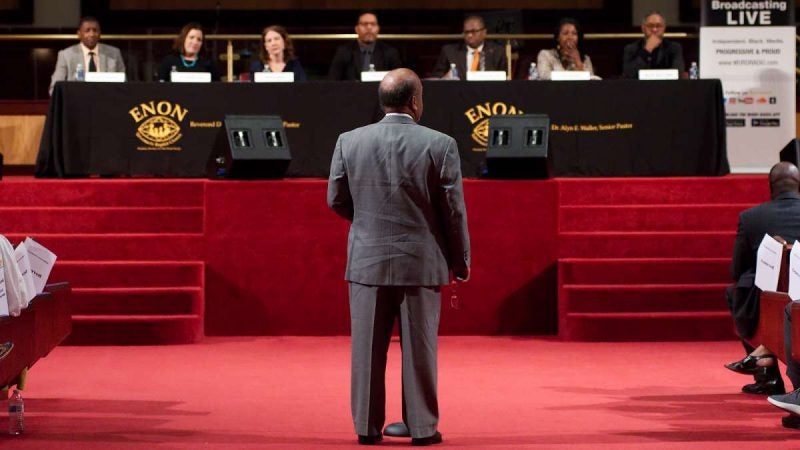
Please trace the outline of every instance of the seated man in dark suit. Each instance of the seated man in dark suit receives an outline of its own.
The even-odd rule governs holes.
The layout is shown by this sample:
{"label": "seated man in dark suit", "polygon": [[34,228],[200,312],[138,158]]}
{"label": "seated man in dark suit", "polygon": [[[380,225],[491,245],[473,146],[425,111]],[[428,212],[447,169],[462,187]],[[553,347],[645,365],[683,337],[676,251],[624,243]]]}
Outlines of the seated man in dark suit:
{"label": "seated man in dark suit", "polygon": [[725,365],[730,369],[739,373],[754,375],[756,383],[743,386],[742,391],[746,393],[771,395],[785,393],[784,384],[779,372],[777,359],[767,348],[762,345],[755,349],[743,340],[754,335],[758,323],[760,302],[760,290],[755,285],[755,274],[758,247],[765,234],[780,236],[788,242],[793,242],[800,237],[800,172],[797,167],[788,162],[781,162],[772,167],[769,178],[772,200],[744,211],[740,214],[732,261],[732,275],[735,283],[726,290],[728,303],[739,335],[748,354],[744,359]]}
{"label": "seated man in dark suit", "polygon": [[450,65],[455,63],[459,78],[466,79],[466,71],[488,71],[507,70],[507,60],[504,47],[492,42],[485,41],[487,32],[483,18],[477,15],[467,16],[463,23],[464,42],[457,44],[448,44],[442,47],[440,54],[433,71],[433,75],[437,77],[449,76]]}
{"label": "seated man in dark suit", "polygon": [[638,71],[644,69],[677,69],[682,77],[684,76],[685,66],[682,53],[682,48],[680,44],[664,38],[666,23],[664,18],[657,10],[649,13],[644,17],[641,28],[644,35],[642,39],[625,46],[623,60],[623,73],[626,78],[638,78]]}
{"label": "seated man in dark suit", "polygon": [[371,63],[376,71],[388,71],[403,67],[398,50],[377,40],[380,28],[376,14],[369,12],[364,12],[359,17],[355,29],[357,36],[357,41],[342,45],[337,48],[330,67],[328,76],[329,80],[360,80],[360,72],[369,70]]}

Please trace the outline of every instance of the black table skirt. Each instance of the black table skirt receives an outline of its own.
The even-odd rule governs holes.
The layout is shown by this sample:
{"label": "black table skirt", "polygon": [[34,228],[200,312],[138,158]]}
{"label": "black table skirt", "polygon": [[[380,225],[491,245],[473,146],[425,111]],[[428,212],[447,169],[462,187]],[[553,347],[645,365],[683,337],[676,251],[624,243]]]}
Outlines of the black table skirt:
{"label": "black table skirt", "polygon": [[[45,125],[35,171],[40,177],[69,177],[95,174],[189,177],[206,176],[207,160],[217,142],[224,115],[280,115],[284,121],[293,159],[286,175],[296,177],[326,177],[337,136],[342,132],[380,120],[382,115],[377,102],[377,83],[350,82],[169,84],[165,83],[98,83],[60,82],[55,87]],[[582,82],[483,82],[425,81],[423,124],[457,138],[465,177],[480,177],[485,171],[486,120],[493,114],[548,113],[551,123],[549,155],[554,176],[711,176],[728,174],[722,89],[719,80],[637,81],[632,79]]]}

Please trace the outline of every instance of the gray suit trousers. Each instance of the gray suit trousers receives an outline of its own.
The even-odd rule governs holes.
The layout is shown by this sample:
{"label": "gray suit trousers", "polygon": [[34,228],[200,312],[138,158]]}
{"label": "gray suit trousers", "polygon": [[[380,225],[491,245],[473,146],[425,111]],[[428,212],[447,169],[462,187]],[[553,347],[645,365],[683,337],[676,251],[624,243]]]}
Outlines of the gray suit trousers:
{"label": "gray suit trousers", "polygon": [[407,424],[412,437],[419,438],[431,436],[436,432],[439,418],[437,395],[437,338],[441,306],[440,287],[399,286],[370,286],[349,282],[352,347],[351,386],[351,404],[355,430],[358,435],[373,436],[381,434],[385,419],[385,373],[388,350],[395,318],[399,320],[402,355],[403,421]]}

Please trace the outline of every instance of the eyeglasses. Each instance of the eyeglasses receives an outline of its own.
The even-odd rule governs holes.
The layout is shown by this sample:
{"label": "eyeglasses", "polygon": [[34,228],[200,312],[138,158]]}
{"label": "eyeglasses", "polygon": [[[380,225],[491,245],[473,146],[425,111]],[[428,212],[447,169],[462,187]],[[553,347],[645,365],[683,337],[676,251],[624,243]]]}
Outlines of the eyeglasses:
{"label": "eyeglasses", "polygon": [[357,25],[360,26],[376,26],[379,24],[376,22],[358,22]]}
{"label": "eyeglasses", "polygon": [[464,30],[463,33],[464,35],[468,35],[477,34],[487,29],[484,26],[483,28],[475,29]]}
{"label": "eyeglasses", "polygon": [[663,28],[666,26],[664,24],[660,23],[647,23],[643,25],[647,28],[654,29],[658,29]]}

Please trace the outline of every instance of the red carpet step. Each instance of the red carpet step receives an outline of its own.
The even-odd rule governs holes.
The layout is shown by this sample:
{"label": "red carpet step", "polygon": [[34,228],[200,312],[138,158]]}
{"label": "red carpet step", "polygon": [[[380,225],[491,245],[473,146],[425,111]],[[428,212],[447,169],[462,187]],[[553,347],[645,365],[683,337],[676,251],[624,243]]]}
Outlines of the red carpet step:
{"label": "red carpet step", "polygon": [[725,287],[730,283],[730,259],[739,212],[768,198],[768,186],[764,177],[731,176],[715,178],[589,179],[559,179],[559,250],[558,277],[559,335],[565,340],[598,340],[603,341],[728,339],[733,337],[732,324],[724,296]]}

